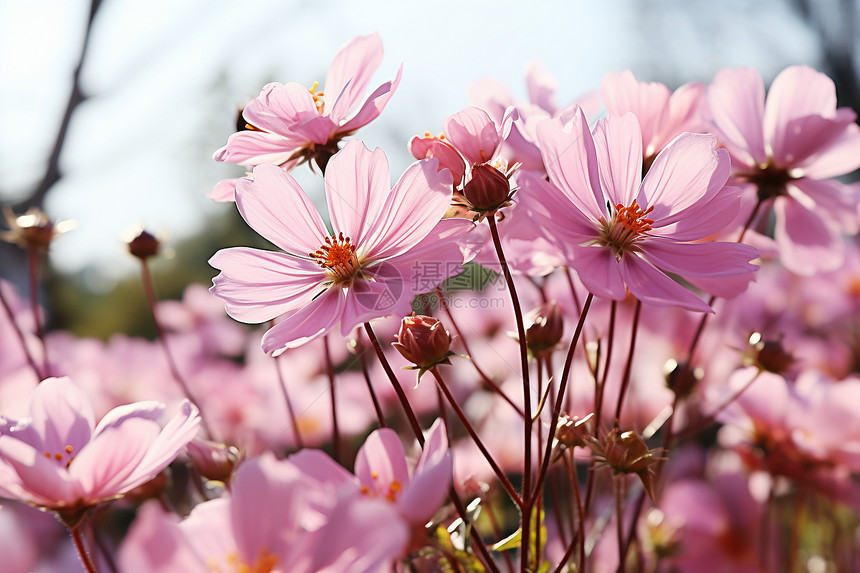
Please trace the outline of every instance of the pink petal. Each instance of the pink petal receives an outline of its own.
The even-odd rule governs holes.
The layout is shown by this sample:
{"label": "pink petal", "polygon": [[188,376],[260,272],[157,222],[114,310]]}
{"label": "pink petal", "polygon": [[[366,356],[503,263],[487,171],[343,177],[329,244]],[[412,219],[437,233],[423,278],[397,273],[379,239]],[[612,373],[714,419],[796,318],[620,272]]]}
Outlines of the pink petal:
{"label": "pink petal", "polygon": [[435,158],[439,160],[438,169],[447,169],[452,172],[454,188],[462,185],[465,176],[466,166],[463,157],[449,144],[443,140],[433,137],[416,137],[410,138],[409,145],[410,153],[417,159],[426,159]]}
{"label": "pink petal", "polygon": [[294,82],[283,85],[279,83],[270,83],[263,87],[259,96],[250,102],[243,111],[243,117],[252,125],[267,132],[280,135],[289,138],[294,125],[307,119],[318,115],[313,98],[306,87]]}
{"label": "pink petal", "polygon": [[370,95],[357,113],[339,128],[339,133],[347,135],[366,125],[379,116],[398,87],[402,76],[402,65],[401,65],[394,80],[381,85]]}
{"label": "pink petal", "polygon": [[248,248],[237,247],[219,250],[208,263],[222,272],[214,278],[211,292],[224,300],[227,313],[237,320],[249,323],[260,323],[304,306],[323,289],[322,284],[326,279],[325,272],[318,266],[311,262],[284,254]]}
{"label": "pink petal", "polygon": [[329,289],[309,303],[303,308],[285,315],[280,322],[266,332],[262,340],[262,347],[265,353],[279,353],[283,350],[300,346],[326,333],[341,319],[345,304],[345,299],[342,289],[335,287]]}
{"label": "pink petal", "polygon": [[684,132],[692,132],[699,133],[708,131],[704,125],[702,110],[705,102],[705,84],[701,82],[693,82],[681,86],[673,92],[669,99],[669,105],[662,122],[650,143],[646,143],[646,154],[651,155],[659,152],[678,135]]}
{"label": "pink petal", "polygon": [[133,487],[149,480],[171,463],[185,447],[197,435],[201,421],[198,409],[187,400],[183,400],[179,406],[179,411],[166,423],[136,469],[134,475],[129,477],[128,481],[135,480]]}
{"label": "pink petal", "polygon": [[691,292],[658,270],[650,264],[635,255],[631,256],[624,255],[619,265],[621,276],[635,298],[645,303],[660,306],[675,306],[698,312],[714,312],[707,304]]}
{"label": "pink petal", "polygon": [[681,217],[684,210],[700,201],[708,201],[723,188],[729,176],[731,167],[730,159],[725,150],[716,149],[716,138],[712,135],[684,133],[666,147],[657,157],[643,180],[639,205],[654,208],[649,216],[654,222],[652,226],[657,227],[672,224]]}
{"label": "pink petal", "polygon": [[732,155],[748,166],[753,166],[765,163],[767,159],[764,144],[764,138],[762,126],[765,102],[764,84],[759,74],[751,68],[742,68],[738,70],[722,70],[717,73],[707,92],[708,101],[712,118],[719,131],[720,138]]}
{"label": "pink petal", "polygon": [[551,115],[557,111],[558,107],[555,100],[557,88],[557,82],[553,76],[549,74],[541,62],[537,61],[530,61],[526,68],[526,81],[530,102],[536,105],[547,112]]}
{"label": "pink petal", "polygon": [[19,494],[22,501],[45,507],[54,508],[73,504],[80,498],[80,487],[70,476],[67,470],[52,459],[48,459],[30,445],[3,434],[0,438],[0,463],[5,462],[18,475],[18,483],[3,483],[10,492]]}
{"label": "pink petal", "polygon": [[337,122],[331,117],[327,115],[314,115],[314,116],[296,124],[292,128],[293,135],[301,139],[304,144],[311,143],[321,145],[326,145],[335,139],[335,134],[339,131]]}
{"label": "pink petal", "polygon": [[228,139],[227,145],[218,150],[213,156],[216,161],[234,163],[250,167],[251,166],[267,164],[278,165],[287,161],[303,144],[304,140],[292,135],[286,137],[282,135],[265,132],[245,130],[232,134]]}
{"label": "pink petal", "polygon": [[390,175],[387,157],[380,147],[371,152],[360,140],[350,140],[343,149],[332,157],[328,164],[325,175],[325,185],[326,197],[332,225],[336,233],[343,232],[364,253],[367,249],[368,237],[373,230],[372,225],[384,215],[390,190]]}
{"label": "pink petal", "polygon": [[[845,170],[840,169],[839,174],[854,170],[852,166],[859,161],[844,154],[848,151],[856,151],[858,146],[857,137],[851,143],[844,136],[850,125],[856,125],[818,116],[808,116],[789,120],[780,132],[781,138],[773,143],[773,156],[775,164],[791,168],[791,174],[795,176],[805,173],[804,165],[813,165],[813,170],[823,154],[826,158],[825,161],[840,160]],[[842,146],[842,150],[836,150],[836,157],[826,157],[828,152]]]}
{"label": "pink petal", "polygon": [[680,243],[655,237],[649,240],[643,248],[643,257],[659,269],[684,276],[716,277],[751,273],[758,270],[758,266],[748,262],[758,256],[758,250],[745,244],[721,242]]}
{"label": "pink petal", "polygon": [[176,537],[185,541],[192,552],[205,568],[203,571],[210,573],[214,567],[222,565],[229,566],[230,562],[238,557],[237,547],[232,524],[230,511],[232,504],[232,500],[228,498],[220,498],[201,503],[194,507],[188,517],[178,524],[178,528],[182,533]]}
{"label": "pink petal", "polygon": [[389,503],[360,496],[354,496],[342,500],[331,512],[338,517],[330,520],[316,532],[311,564],[307,571],[326,573],[381,572],[390,570],[392,561],[405,552],[410,536],[408,525],[399,517],[394,506]]}
{"label": "pink petal", "polygon": [[626,296],[627,290],[619,270],[619,264],[610,248],[590,246],[574,248],[574,257],[571,262],[581,281],[588,291],[599,297],[622,301]]}
{"label": "pink petal", "polygon": [[[180,571],[187,573],[210,573],[211,571],[197,556],[191,548],[178,524],[179,519],[175,514],[165,512],[157,501],[151,499],[139,508],[118,553],[118,563],[121,571],[129,572],[139,570],[144,570],[150,573],[169,573]],[[228,551],[229,545],[221,545],[218,551]],[[208,519],[208,523],[211,528],[214,520]]]}
{"label": "pink petal", "polygon": [[236,195],[237,206],[244,219],[254,230],[286,252],[298,254],[304,256],[318,249],[323,243],[323,239],[328,234],[320,216],[312,202],[294,179],[280,168],[270,165],[260,165],[254,169],[254,180],[240,179],[237,184]]}
{"label": "pink petal", "polygon": [[380,428],[369,435],[358,452],[355,463],[355,473],[363,485],[370,489],[371,494],[384,496],[392,491],[396,493],[400,490],[392,490],[391,487],[394,482],[398,482],[400,488],[405,488],[409,483],[409,476],[403,447],[396,432],[388,428]]}
{"label": "pink petal", "polygon": [[230,202],[235,201],[235,190],[236,184],[239,178],[228,178],[221,181],[215,185],[211,192],[207,193],[207,197],[215,201],[224,202]]}
{"label": "pink petal", "polygon": [[856,183],[848,185],[832,179],[816,180],[804,178],[794,180],[789,184],[788,189],[790,195],[802,201],[805,195],[814,202],[815,208],[818,212],[838,225],[841,232],[848,235],[855,235],[860,228],[858,228],[860,213],[857,209],[857,205],[860,204],[860,186]]}
{"label": "pink petal", "polygon": [[613,206],[620,204],[628,207],[636,197],[641,179],[643,161],[642,152],[642,135],[637,117],[632,112],[621,116],[610,116],[599,121],[594,130],[594,139],[598,160],[600,181],[604,194]]}
{"label": "pink petal", "polygon": [[[643,144],[647,146],[653,143],[658,132],[663,128],[665,112],[667,108],[671,93],[665,85],[654,82],[638,82],[630,70],[618,73],[607,73],[601,84],[601,93],[610,114],[620,116],[632,111],[638,118],[641,124],[641,136]],[[648,148],[648,155],[660,150]]]}
{"label": "pink petal", "polygon": [[770,87],[764,109],[763,126],[765,140],[772,146],[774,158],[782,158],[795,135],[789,127],[792,121],[808,116],[819,116],[831,119],[835,114],[837,103],[835,85],[829,77],[807,66],[791,66],[782,71],[774,80]]}
{"label": "pink petal", "polygon": [[850,116],[847,121],[842,119],[838,122],[845,127],[837,136],[828,140],[827,144],[818,148],[795,167],[805,176],[814,179],[824,179],[843,175],[860,168],[860,126],[853,122],[855,116],[853,111],[848,114],[841,114]]}
{"label": "pink petal", "polygon": [[774,231],[774,237],[780,248],[781,261],[791,271],[807,277],[819,271],[832,270],[838,267],[844,259],[844,245],[836,230],[824,222],[819,215],[790,197],[777,197],[774,201],[773,208],[776,215],[776,225]]}
{"label": "pink petal", "polygon": [[336,462],[329,456],[320,450],[310,449],[304,449],[288,457],[289,462],[298,468],[303,474],[318,482],[330,484],[338,488],[352,488],[358,491],[357,478]]}
{"label": "pink petal", "polygon": [[116,407],[109,411],[100,421],[96,427],[93,435],[96,436],[106,428],[117,427],[125,421],[132,418],[140,418],[150,420],[158,420],[164,411],[165,405],[157,401],[142,401],[131,404]]}
{"label": "pink petal", "polygon": [[543,178],[527,173],[521,173],[517,180],[521,187],[518,196],[527,200],[521,202],[531,214],[535,215],[533,223],[547,240],[556,245],[570,258],[574,249],[580,245],[597,237],[598,231],[594,221],[590,219],[572,203],[569,197],[554,185]]}
{"label": "pink petal", "polygon": [[443,128],[446,137],[451,143],[467,160],[471,164],[483,163],[492,159],[502,141],[498,132],[498,128],[492,119],[484,110],[474,107],[468,107],[463,110],[446,118]]}
{"label": "pink petal", "polygon": [[329,67],[324,90],[326,102],[333,102],[329,111],[337,120],[343,118],[357,103],[362,94],[366,91],[368,83],[381,63],[383,56],[383,48],[381,39],[378,32],[370,35],[356,37],[351,40],[338,51]]}
{"label": "pink petal", "polygon": [[452,175],[446,171],[439,171],[436,160],[431,159],[414,163],[407,169],[384,199],[385,208],[377,219],[369,221],[370,228],[362,247],[367,249],[366,254],[375,259],[392,258],[406,253],[427,237],[440,221],[449,207],[452,195]]}
{"label": "pink petal", "polygon": [[449,450],[445,424],[438,418],[429,431],[422,454],[413,474],[411,483],[398,501],[398,506],[402,515],[413,525],[422,526],[429,521],[441,505],[448,494],[452,479],[453,459]]}
{"label": "pink petal", "polygon": [[135,471],[160,432],[157,422],[140,418],[127,419],[121,426],[108,427],[87,444],[74,459],[69,467],[70,477],[80,483],[86,497],[91,502],[114,497],[127,491],[131,487],[125,487],[126,481]]}
{"label": "pink petal", "polygon": [[264,551],[281,552],[283,545],[289,545],[300,533],[302,513],[306,506],[307,484],[301,478],[301,472],[289,462],[276,460],[270,452],[263,456],[242,464],[234,477],[232,492],[233,498],[230,508],[232,527],[239,554],[251,563]]}
{"label": "pink petal", "polygon": [[544,164],[551,181],[558,189],[562,191],[578,210],[595,220],[608,219],[607,209],[600,185],[597,157],[593,138],[582,108],[578,108],[573,117],[565,126],[555,120],[547,120],[536,125],[536,133]]}
{"label": "pink petal", "polygon": [[652,227],[651,235],[657,237],[670,237],[676,241],[691,241],[703,239],[729,227],[738,217],[741,204],[741,188],[735,187],[723,187],[711,200],[701,200],[685,209],[671,218],[676,221],[666,225],[664,221],[659,227]]}
{"label": "pink petal", "polygon": [[394,315],[405,315],[410,313],[414,293],[398,266],[385,261],[365,270],[366,279],[355,280],[346,293],[341,320],[341,334],[347,337],[355,326],[373,319]]}
{"label": "pink petal", "polygon": [[67,445],[71,446],[76,453],[90,440],[94,424],[94,416],[91,404],[85,393],[67,377],[46,379],[38,385],[34,391],[30,409],[31,425],[42,438],[42,450],[51,454],[64,452]]}

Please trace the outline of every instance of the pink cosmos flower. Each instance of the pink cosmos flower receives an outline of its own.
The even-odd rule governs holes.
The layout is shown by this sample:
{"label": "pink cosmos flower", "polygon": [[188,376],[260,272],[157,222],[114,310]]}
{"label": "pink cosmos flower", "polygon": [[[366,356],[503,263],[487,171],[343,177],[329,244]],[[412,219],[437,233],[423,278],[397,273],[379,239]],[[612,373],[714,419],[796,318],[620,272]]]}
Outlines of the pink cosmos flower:
{"label": "pink cosmos flower", "polygon": [[[395,79],[380,85],[362,104],[362,97],[383,56],[382,43],[377,33],[355,38],[340,49],[331,64],[323,91],[317,91],[318,82],[309,89],[295,82],[285,84],[273,83],[265,85],[259,96],[245,107],[243,115],[247,128],[230,136],[226,145],[214,153],[215,161],[235,163],[249,167],[264,164],[278,165],[287,171],[313,157],[324,171],[327,160],[338,150],[339,141],[374,120],[382,111],[399,84],[402,70],[402,65]],[[218,184],[210,196],[214,200],[227,201],[232,200],[236,179],[229,179]]]}
{"label": "pink cosmos flower", "polygon": [[358,452],[355,463],[355,475],[351,474],[319,450],[303,450],[288,459],[302,469],[305,473],[325,482],[337,484],[348,489],[355,488],[365,497],[384,500],[396,507],[400,519],[412,529],[423,530],[425,525],[439,508],[446,496],[451,482],[453,463],[448,446],[445,424],[438,418],[428,432],[422,454],[410,475],[403,446],[396,432],[388,428],[381,428],[370,434]]}
{"label": "pink cosmos flower", "polygon": [[165,406],[157,402],[140,402],[112,409],[96,426],[91,405],[84,393],[67,378],[49,378],[38,385],[33,394],[29,417],[15,421],[0,415],[0,494],[37,506],[70,515],[100,502],[118,497],[151,479],[169,464],[194,436],[200,422],[196,409],[187,401],[183,402],[178,413],[162,429],[157,422]]}
{"label": "pink cosmos flower", "polygon": [[725,278],[727,287],[715,281],[712,292],[720,296],[734,290],[739,276],[748,281],[756,267],[748,262],[758,255],[754,248],[734,243],[699,242],[732,220],[737,210],[737,192],[724,186],[730,170],[728,154],[716,148],[715,136],[683,133],[658,155],[643,180],[642,134],[636,115],[612,116],[598,122],[593,136],[581,109],[567,125],[549,120],[537,126],[538,139],[551,184],[537,177],[528,179],[528,188],[521,192],[532,194],[531,206],[544,214],[547,236],[560,247],[588,290],[597,296],[622,301],[628,290],[641,302],[700,311],[712,310],[701,299],[663,273],[668,272],[687,278]]}
{"label": "pink cosmos flower", "polygon": [[[855,123],[856,113],[848,108],[838,108],[834,83],[826,76],[806,66],[794,66],[786,69],[775,78],[766,99],[762,77],[753,69],[723,70],[717,74],[706,93],[716,133],[731,155],[734,176],[745,190],[745,205],[738,217],[739,225],[751,216],[757,203],[764,207],[772,207],[775,218],[774,237],[779,247],[783,264],[795,273],[809,275],[821,270],[833,270],[842,263],[844,249],[839,233],[854,234],[860,227],[857,205],[860,198],[860,186],[840,183],[832,178],[860,168],[860,127]],[[767,220],[767,210],[760,209],[757,214],[764,224]]]}
{"label": "pink cosmos flower", "polygon": [[474,226],[461,218],[441,221],[451,199],[451,175],[446,171],[438,172],[436,160],[418,162],[409,167],[390,192],[387,158],[381,150],[370,151],[359,141],[353,140],[331,160],[325,176],[326,194],[333,230],[330,235],[317,211],[297,182],[280,168],[263,164],[254,169],[254,180],[241,180],[237,188],[237,206],[248,224],[286,253],[279,253],[247,248],[224,249],[215,254],[209,263],[222,271],[213,281],[212,292],[226,301],[226,310],[233,318],[247,323],[263,322],[282,315],[280,322],[267,332],[262,341],[264,351],[271,353],[298,346],[331,330],[339,321],[345,337],[358,323],[393,314],[408,315],[415,294],[430,291],[448,277],[459,273],[465,258],[457,241]]}

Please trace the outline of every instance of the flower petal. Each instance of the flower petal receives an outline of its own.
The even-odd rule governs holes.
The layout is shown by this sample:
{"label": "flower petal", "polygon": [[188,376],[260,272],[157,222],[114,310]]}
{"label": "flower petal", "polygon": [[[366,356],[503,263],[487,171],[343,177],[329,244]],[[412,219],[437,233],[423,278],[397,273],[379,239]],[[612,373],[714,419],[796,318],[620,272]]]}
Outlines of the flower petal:
{"label": "flower petal", "polygon": [[[318,115],[313,98],[307,88],[295,82],[284,84],[273,82],[263,87],[259,96],[250,102],[243,110],[243,118],[253,126],[262,130],[291,139],[291,130],[296,124]],[[250,131],[246,133],[255,133],[255,131]]]}
{"label": "flower petal", "polygon": [[83,390],[66,377],[46,379],[37,386],[33,394],[30,412],[32,421],[31,425],[42,438],[42,450],[52,455],[64,452],[67,446],[71,446],[74,452],[78,452],[90,440],[94,424],[94,414],[89,400]]}
{"label": "flower petal", "polygon": [[683,243],[652,237],[643,248],[643,257],[661,270],[684,276],[717,277],[752,273],[758,270],[757,266],[749,262],[758,256],[758,250],[745,244],[722,242]]}
{"label": "flower petal", "polygon": [[383,48],[381,38],[377,32],[366,36],[360,36],[352,39],[337,52],[329,67],[324,90],[327,101],[332,103],[329,112],[338,122],[357,104],[358,100],[365,91],[370,80],[381,63],[383,56]]}
{"label": "flower petal", "polygon": [[772,147],[774,159],[779,159],[784,156],[788,147],[796,136],[790,128],[792,121],[809,116],[818,116],[822,118],[834,118],[837,102],[835,85],[829,77],[807,66],[791,66],[779,73],[772,83],[768,92],[764,110],[763,125],[765,141]]}
{"label": "flower petal", "polygon": [[262,340],[262,347],[265,353],[279,353],[286,349],[298,347],[328,332],[342,317],[345,304],[345,298],[341,288],[334,287],[329,289],[302,308],[284,316],[280,322],[266,332]]}
{"label": "flower petal", "polygon": [[712,118],[719,132],[720,138],[732,155],[746,165],[751,166],[765,163],[767,158],[762,124],[763,120],[765,101],[764,84],[759,73],[750,68],[741,68],[737,70],[721,70],[715,76],[707,91],[707,95]]}
{"label": "flower petal", "polygon": [[358,452],[355,463],[355,473],[363,485],[367,487],[372,495],[386,496],[390,493],[395,494],[408,485],[410,480],[404,450],[398,434],[389,428],[380,428],[370,434]]}
{"label": "flower petal", "polygon": [[574,257],[571,262],[579,277],[586,289],[596,296],[616,300],[623,300],[626,296],[627,290],[619,270],[619,264],[610,248],[594,246],[576,247],[574,251]]}
{"label": "flower petal", "polygon": [[708,201],[722,189],[728,179],[731,168],[730,158],[724,149],[716,149],[717,140],[713,135],[684,133],[673,140],[657,157],[643,180],[639,205],[653,207],[649,217],[654,221],[652,226],[658,227],[674,223],[681,217],[684,210],[700,201]]}
{"label": "flower petal", "polygon": [[463,110],[448,117],[443,124],[443,130],[446,137],[451,143],[467,160],[471,164],[485,163],[491,160],[495,155],[502,141],[499,132],[499,128],[488,114],[482,109],[475,107],[468,107]]}
{"label": "flower petal", "polygon": [[339,128],[338,132],[344,135],[347,135],[369,123],[379,116],[398,87],[401,79],[403,66],[401,65],[394,80],[380,85],[367,99],[357,113]]}
{"label": "flower petal", "polygon": [[328,164],[325,175],[325,184],[326,198],[333,229],[349,237],[354,245],[365,251],[374,223],[383,216],[390,190],[390,175],[387,157],[380,147],[370,151],[360,140],[350,140],[343,149],[332,157]]}
{"label": "flower petal", "polygon": [[597,153],[601,185],[605,196],[615,206],[619,204],[629,206],[636,197],[641,179],[643,161],[642,150],[642,134],[637,116],[632,113],[628,113],[622,116],[610,116],[599,121],[594,130],[594,140]]}
{"label": "flower petal", "polygon": [[249,323],[260,323],[304,306],[323,289],[321,285],[326,278],[325,272],[314,263],[280,253],[240,247],[219,250],[208,263],[222,272],[213,279],[211,292],[224,300],[227,313],[237,320]]}
{"label": "flower petal", "polygon": [[780,259],[789,270],[800,275],[809,276],[819,271],[832,270],[838,267],[844,259],[844,244],[834,227],[825,223],[818,214],[791,197],[777,197],[774,201],[773,208],[776,215],[776,225],[774,231],[774,237],[780,248]]}
{"label": "flower petal", "polygon": [[[15,495],[24,502],[50,508],[56,508],[72,505],[80,498],[80,487],[70,476],[66,468],[45,456],[30,445],[3,434],[0,438],[0,464],[6,463],[17,475],[17,480],[11,483],[3,481],[2,488]],[[0,477],[4,472],[0,471]]]}
{"label": "flower petal", "polygon": [[624,256],[619,265],[621,276],[635,298],[645,303],[660,306],[675,306],[698,312],[707,312],[714,313],[712,309],[701,299],[642,259],[635,256]]}
{"label": "flower petal", "polygon": [[577,107],[576,111],[571,120],[565,125],[556,120],[546,120],[535,126],[542,158],[551,182],[571,201],[576,208],[594,220],[608,219],[608,212],[600,185],[597,156],[593,137],[582,109]]}
{"label": "flower petal", "polygon": [[441,419],[437,419],[429,430],[422,454],[413,474],[411,482],[398,501],[400,512],[411,524],[422,526],[429,521],[440,506],[447,495],[452,479],[453,459],[449,450],[445,424]]}
{"label": "flower petal", "polygon": [[148,481],[170,463],[197,434],[201,421],[198,409],[186,399],[179,404],[179,411],[165,425],[153,443],[129,480],[137,481],[132,487]]}
{"label": "flower petal", "polygon": [[237,206],[245,221],[257,232],[283,250],[303,256],[314,251],[320,247],[328,233],[319,214],[312,202],[293,177],[278,167],[271,165],[261,165],[254,168],[253,180],[244,178],[237,181],[236,194]]}
{"label": "flower petal", "polygon": [[610,115],[619,116],[632,112],[637,116],[641,125],[641,135],[640,154],[643,145],[648,148],[649,154],[659,150],[648,147],[656,138],[658,132],[663,128],[665,115],[671,94],[667,86],[656,82],[639,82],[629,69],[619,73],[607,73],[604,77],[601,84],[601,94],[605,102]]}

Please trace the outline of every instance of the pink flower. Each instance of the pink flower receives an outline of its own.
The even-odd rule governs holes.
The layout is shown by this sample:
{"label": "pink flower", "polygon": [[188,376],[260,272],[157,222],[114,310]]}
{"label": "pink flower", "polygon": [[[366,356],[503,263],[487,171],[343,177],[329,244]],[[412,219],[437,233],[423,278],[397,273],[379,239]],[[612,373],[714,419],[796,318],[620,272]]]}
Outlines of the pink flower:
{"label": "pink flower", "polygon": [[547,236],[560,247],[588,290],[597,296],[617,300],[624,299],[628,290],[642,302],[664,306],[673,305],[696,311],[711,311],[707,304],[663,272],[700,279],[723,278],[728,285],[714,284],[713,294],[722,295],[735,290],[738,277],[748,281],[756,267],[748,262],[758,254],[752,247],[732,243],[700,242],[733,219],[737,209],[737,193],[724,186],[730,172],[727,152],[716,149],[716,138],[710,135],[682,134],[657,156],[643,180],[642,132],[634,114],[600,120],[592,137],[582,110],[565,126],[553,120],[540,124],[537,131],[543,157],[552,185],[537,177],[525,179],[522,194],[532,194],[530,206],[544,213]]}
{"label": "pink flower", "polygon": [[67,378],[50,378],[38,385],[33,394],[29,417],[19,420],[0,417],[0,492],[4,496],[69,515],[103,501],[116,498],[151,479],[169,464],[194,436],[200,421],[195,408],[187,401],[183,402],[178,413],[162,428],[156,422],[165,406],[157,402],[140,402],[112,409],[95,427],[92,407],[83,392]]}
{"label": "pink flower", "polygon": [[[748,68],[720,71],[706,93],[717,135],[732,157],[733,176],[743,185],[747,199],[737,221],[742,222],[750,216],[756,203],[772,208],[775,215],[774,237],[780,249],[782,263],[794,273],[809,275],[821,270],[832,270],[842,265],[844,249],[839,233],[855,234],[860,226],[857,205],[860,194],[859,186],[840,183],[832,178],[860,168],[860,127],[855,123],[856,113],[848,108],[838,108],[834,83],[826,76],[804,65],[786,68],[774,81],[766,98],[763,81],[757,72]],[[764,217],[767,211],[759,210],[759,216]]]}
{"label": "pink flower", "polygon": [[404,450],[398,434],[389,428],[380,428],[369,435],[356,456],[354,476],[322,452],[314,450],[304,450],[288,458],[306,473],[328,483],[339,484],[341,488],[357,487],[362,496],[386,501],[396,507],[401,519],[412,528],[422,529],[439,508],[447,495],[451,484],[453,461],[449,450],[445,426],[441,419],[437,420],[429,430],[422,454],[410,475]]}
{"label": "pink flower", "polygon": [[[362,99],[371,78],[381,62],[383,53],[381,40],[377,33],[355,38],[339,50],[329,68],[324,91],[317,91],[318,82],[309,89],[297,83],[270,83],[263,88],[259,96],[245,107],[243,116],[248,128],[231,135],[226,145],[214,154],[215,161],[235,163],[250,167],[263,164],[279,165],[287,170],[312,158],[324,169],[327,161],[338,149],[338,142],[378,117],[399,84],[402,66],[394,80],[380,85],[362,104]],[[235,180],[226,180],[218,185],[210,196],[217,200],[232,200]]]}
{"label": "pink flower", "polygon": [[451,198],[451,174],[437,171],[436,160],[413,163],[389,193],[389,173],[386,155],[379,149],[371,152],[359,141],[351,141],[331,161],[324,178],[333,233],[329,234],[318,212],[295,180],[278,167],[263,165],[254,169],[254,180],[241,180],[237,188],[237,205],[244,219],[259,233],[286,252],[279,253],[247,248],[224,249],[215,254],[209,263],[222,271],[214,280],[212,292],[226,301],[226,310],[233,318],[245,322],[263,322],[282,315],[282,320],[266,333],[261,344],[268,354],[301,345],[331,330],[340,321],[343,336],[364,321],[393,314],[408,315],[415,294],[430,291],[446,278],[460,272],[464,257],[457,240],[473,226],[465,220],[441,220]]}

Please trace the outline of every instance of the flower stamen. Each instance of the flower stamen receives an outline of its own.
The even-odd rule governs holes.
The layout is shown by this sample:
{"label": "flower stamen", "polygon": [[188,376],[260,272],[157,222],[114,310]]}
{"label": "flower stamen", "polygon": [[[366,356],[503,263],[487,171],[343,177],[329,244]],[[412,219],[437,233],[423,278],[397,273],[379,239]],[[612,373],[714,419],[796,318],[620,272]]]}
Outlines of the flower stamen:
{"label": "flower stamen", "polygon": [[322,91],[316,91],[319,86],[319,82],[315,81],[312,86],[308,91],[309,91],[312,97],[318,114],[323,115],[325,111],[325,102],[323,98],[326,94]]}
{"label": "flower stamen", "polygon": [[640,208],[636,200],[628,206],[617,204],[610,220],[602,222],[603,230],[602,237],[596,242],[599,246],[610,247],[616,258],[619,262],[625,252],[638,250],[636,244],[649,232],[654,221],[646,216],[653,210],[653,205],[644,210]]}
{"label": "flower stamen", "polygon": [[335,236],[326,236],[323,245],[316,251],[308,255],[322,267],[326,269],[335,284],[350,284],[360,269],[360,264],[356,252],[356,246],[352,244],[350,238],[344,236],[342,232]]}

